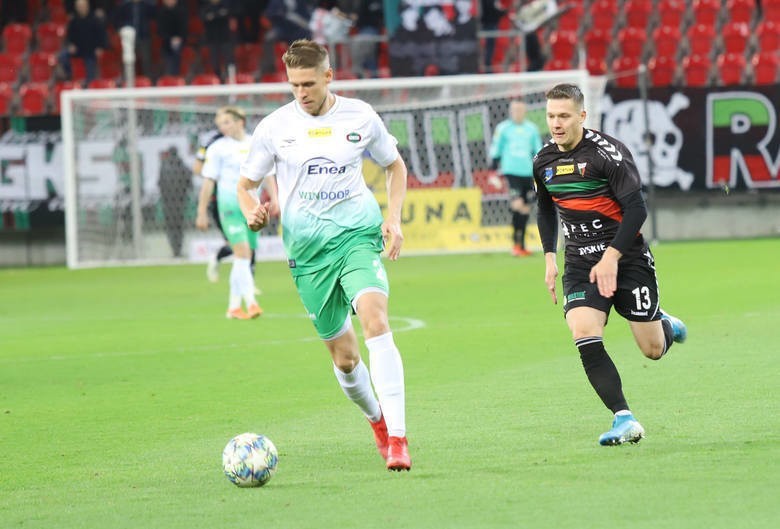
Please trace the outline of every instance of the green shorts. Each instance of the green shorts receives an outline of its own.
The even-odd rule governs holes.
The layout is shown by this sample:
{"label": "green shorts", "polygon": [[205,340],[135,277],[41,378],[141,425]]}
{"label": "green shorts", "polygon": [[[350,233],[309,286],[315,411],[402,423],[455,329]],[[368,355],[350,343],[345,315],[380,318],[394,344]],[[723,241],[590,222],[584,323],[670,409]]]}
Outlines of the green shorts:
{"label": "green shorts", "polygon": [[294,276],[295,284],[305,308],[315,327],[320,338],[326,340],[338,337],[346,328],[346,322],[355,308],[352,304],[360,293],[367,291],[378,291],[389,295],[389,285],[385,269],[374,244],[357,244],[348,250],[329,266],[310,274]]}
{"label": "green shorts", "polygon": [[218,210],[223,233],[225,237],[231,245],[242,243],[247,243],[251,249],[255,249],[257,245],[257,233],[253,231],[249,228],[243,215],[238,207],[225,207],[220,202]]}

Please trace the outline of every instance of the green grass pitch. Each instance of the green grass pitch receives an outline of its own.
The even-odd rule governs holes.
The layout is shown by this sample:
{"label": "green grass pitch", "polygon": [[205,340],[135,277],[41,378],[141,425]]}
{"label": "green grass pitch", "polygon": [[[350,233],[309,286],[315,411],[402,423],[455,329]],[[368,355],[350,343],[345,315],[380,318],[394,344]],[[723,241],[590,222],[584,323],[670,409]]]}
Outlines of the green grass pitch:
{"label": "green grass pitch", "polygon": [[[517,259],[501,254],[406,257],[386,265],[391,281],[391,323],[405,363],[408,431],[413,464],[411,473],[388,473],[374,447],[370,427],[337,386],[325,348],[315,337],[283,263],[260,263],[256,272],[266,314],[256,321],[226,321],[228,264],[223,265],[220,284],[207,283],[203,266],[192,266],[69,271],[57,268],[0,270],[0,528],[342,528],[531,528],[584,529],[605,527],[743,529],[780,527],[780,243],[768,240],[663,244],[655,248],[663,306],[689,324],[689,339],[657,363],[642,357],[623,320],[613,314],[604,340],[622,375],[626,396],[648,435],[638,446],[600,447],[596,441],[612,420],[588,384],[558,306],[552,305],[543,282],[543,257]],[[238,489],[221,473],[221,450],[231,436],[247,431],[267,434],[279,448],[280,466],[271,482],[261,489]]]}

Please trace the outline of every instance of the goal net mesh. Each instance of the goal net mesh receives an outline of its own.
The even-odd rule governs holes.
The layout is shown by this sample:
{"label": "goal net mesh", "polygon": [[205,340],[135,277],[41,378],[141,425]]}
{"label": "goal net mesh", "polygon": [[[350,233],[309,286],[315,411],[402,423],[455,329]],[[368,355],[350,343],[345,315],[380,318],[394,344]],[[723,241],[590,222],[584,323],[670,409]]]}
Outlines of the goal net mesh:
{"label": "goal net mesh", "polygon": [[[69,91],[63,93],[62,111],[66,190],[66,229],[68,266],[78,267],[201,261],[222,241],[216,227],[205,233],[195,230],[196,203],[201,181],[191,170],[199,144],[213,129],[215,110],[224,105],[239,105],[247,111],[249,133],[263,117],[292,99],[287,84],[269,84]],[[507,185],[491,173],[488,151],[494,127],[507,116],[509,100],[521,96],[528,106],[527,119],[534,121],[545,136],[544,92],[559,82],[571,82],[586,87],[586,102],[591,116],[599,116],[597,106],[604,88],[580,71],[333,82],[331,88],[336,94],[363,99],[374,107],[398,141],[399,150],[409,169],[408,194],[404,210],[405,249],[409,252],[504,250],[512,246]],[[262,231],[257,259],[282,259],[278,220]],[[367,182],[384,205],[384,172],[367,157],[363,165]],[[534,230],[529,230],[529,246],[534,248]]]}

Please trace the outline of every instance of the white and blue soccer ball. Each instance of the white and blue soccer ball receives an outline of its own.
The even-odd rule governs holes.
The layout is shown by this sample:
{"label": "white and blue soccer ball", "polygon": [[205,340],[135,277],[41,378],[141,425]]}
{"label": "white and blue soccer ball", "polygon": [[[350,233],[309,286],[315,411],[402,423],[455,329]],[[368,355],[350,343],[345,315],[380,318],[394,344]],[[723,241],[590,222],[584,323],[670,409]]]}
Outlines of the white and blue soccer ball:
{"label": "white and blue soccer ball", "polygon": [[227,444],[223,451],[223,472],[231,482],[240,487],[257,487],[265,485],[271,478],[276,470],[278,462],[278,452],[272,441],[265,436],[253,433],[243,433],[232,438]]}

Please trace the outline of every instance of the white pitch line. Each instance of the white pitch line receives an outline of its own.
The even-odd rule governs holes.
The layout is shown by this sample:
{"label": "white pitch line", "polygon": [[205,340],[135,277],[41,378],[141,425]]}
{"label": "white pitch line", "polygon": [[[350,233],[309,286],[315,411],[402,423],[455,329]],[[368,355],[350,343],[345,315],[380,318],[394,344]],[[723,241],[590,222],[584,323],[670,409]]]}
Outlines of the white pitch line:
{"label": "white pitch line", "polygon": [[[240,348],[262,345],[281,345],[291,343],[319,342],[320,338],[315,335],[281,339],[259,340],[248,343],[223,343],[216,345],[189,346],[185,348],[170,348],[142,351],[125,351],[99,352],[81,355],[53,355],[42,357],[0,358],[0,364],[17,364],[22,362],[29,363],[39,361],[59,361],[98,358],[108,358],[142,356],[151,356],[166,353],[187,353]],[[393,328],[393,333],[408,332],[426,327],[425,321],[415,318],[399,316],[391,317],[391,322],[400,320],[403,324]],[[297,315],[264,313],[262,318],[307,318],[306,315]]]}

